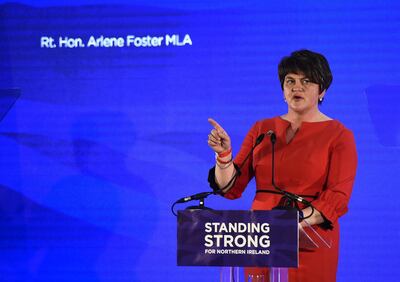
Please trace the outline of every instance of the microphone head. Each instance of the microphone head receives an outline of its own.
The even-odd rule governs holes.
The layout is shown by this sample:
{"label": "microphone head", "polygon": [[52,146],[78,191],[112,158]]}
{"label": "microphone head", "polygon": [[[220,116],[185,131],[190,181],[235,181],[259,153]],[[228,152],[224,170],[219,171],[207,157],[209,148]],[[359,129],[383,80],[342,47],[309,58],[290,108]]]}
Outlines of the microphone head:
{"label": "microphone head", "polygon": [[261,134],[257,137],[255,145],[256,146],[261,143],[265,136],[265,134]]}
{"label": "microphone head", "polygon": [[276,142],[276,135],[274,131],[273,130],[269,130],[266,134],[270,136],[270,139],[273,144]]}

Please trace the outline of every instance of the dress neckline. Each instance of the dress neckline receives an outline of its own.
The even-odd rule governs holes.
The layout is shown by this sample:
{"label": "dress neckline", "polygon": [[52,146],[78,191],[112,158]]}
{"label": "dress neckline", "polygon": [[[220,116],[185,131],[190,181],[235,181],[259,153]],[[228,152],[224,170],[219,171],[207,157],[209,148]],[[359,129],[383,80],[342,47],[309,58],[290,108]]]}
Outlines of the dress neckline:
{"label": "dress neckline", "polygon": [[281,124],[281,130],[278,131],[282,132],[280,134],[286,145],[288,145],[292,144],[295,140],[299,139],[298,135],[302,135],[304,130],[308,131],[309,128],[310,130],[320,128],[321,126],[337,121],[333,119],[320,121],[311,122],[303,121],[298,128],[294,134],[294,136],[289,140],[287,140],[287,131],[291,124],[291,122],[290,121],[285,119],[278,115],[277,119]]}
{"label": "dress neckline", "polygon": [[[314,125],[326,123],[332,122],[337,120],[333,119],[328,119],[330,120],[316,121],[302,121],[300,126],[299,129],[304,125],[311,125],[316,124]],[[281,117],[283,116],[278,116],[277,119],[283,121],[288,124],[290,124],[292,123],[288,120]]]}

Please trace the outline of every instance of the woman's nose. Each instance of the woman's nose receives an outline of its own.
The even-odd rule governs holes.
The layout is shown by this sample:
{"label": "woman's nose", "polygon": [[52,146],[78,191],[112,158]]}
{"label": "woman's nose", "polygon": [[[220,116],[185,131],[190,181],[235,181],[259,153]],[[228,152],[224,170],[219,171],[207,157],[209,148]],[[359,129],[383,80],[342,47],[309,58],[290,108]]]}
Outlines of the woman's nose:
{"label": "woman's nose", "polygon": [[299,82],[295,82],[292,88],[292,91],[302,91],[303,89],[303,85]]}

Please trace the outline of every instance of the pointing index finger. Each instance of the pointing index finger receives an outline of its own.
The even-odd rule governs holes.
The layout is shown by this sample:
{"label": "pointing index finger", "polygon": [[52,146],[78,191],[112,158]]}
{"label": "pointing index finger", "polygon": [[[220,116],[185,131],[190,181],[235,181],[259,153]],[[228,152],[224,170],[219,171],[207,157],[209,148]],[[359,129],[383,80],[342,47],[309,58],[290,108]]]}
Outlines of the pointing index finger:
{"label": "pointing index finger", "polygon": [[214,119],[210,118],[208,118],[208,122],[218,131],[220,132],[224,132],[225,131]]}

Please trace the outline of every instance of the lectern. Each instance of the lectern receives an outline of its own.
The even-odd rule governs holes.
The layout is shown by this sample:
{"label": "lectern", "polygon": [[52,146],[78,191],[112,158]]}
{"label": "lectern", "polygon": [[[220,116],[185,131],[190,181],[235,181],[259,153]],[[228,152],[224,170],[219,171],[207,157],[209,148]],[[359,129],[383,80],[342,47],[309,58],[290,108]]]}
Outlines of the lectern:
{"label": "lectern", "polygon": [[[310,226],[303,228],[299,227],[299,215],[297,210],[278,210],[264,211],[232,210],[228,211],[220,210],[186,210],[178,211],[177,254],[177,264],[181,266],[222,266],[220,281],[229,282],[245,281],[260,282],[264,281],[283,282],[288,282],[288,268],[298,268],[298,253],[299,247],[304,248],[330,247],[330,242],[322,237]],[[242,267],[270,267],[270,277],[252,276],[244,277]]]}

